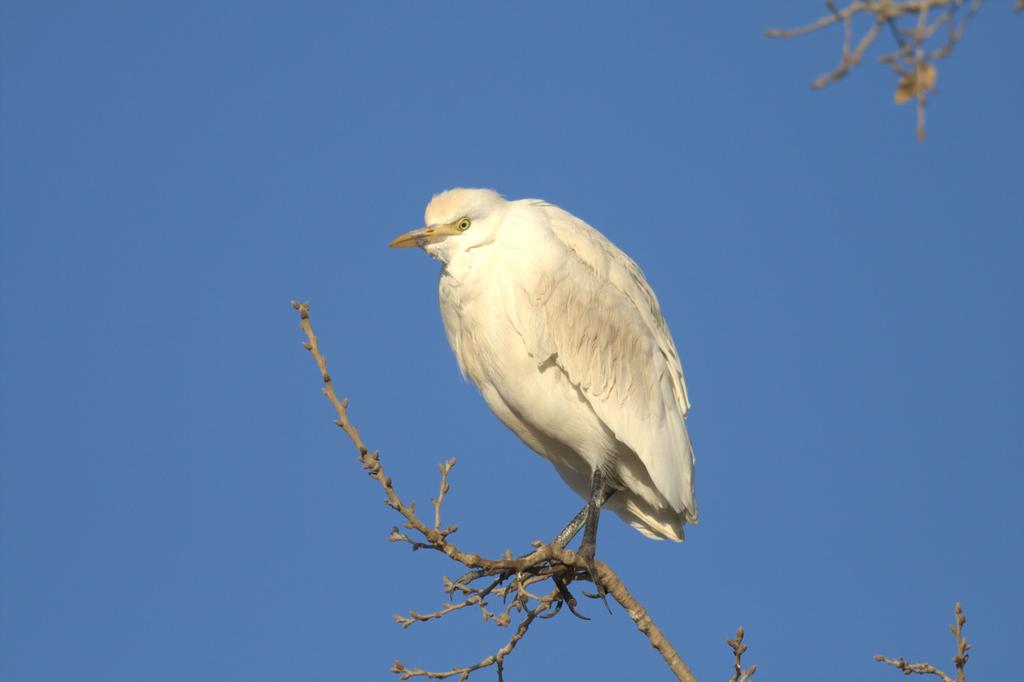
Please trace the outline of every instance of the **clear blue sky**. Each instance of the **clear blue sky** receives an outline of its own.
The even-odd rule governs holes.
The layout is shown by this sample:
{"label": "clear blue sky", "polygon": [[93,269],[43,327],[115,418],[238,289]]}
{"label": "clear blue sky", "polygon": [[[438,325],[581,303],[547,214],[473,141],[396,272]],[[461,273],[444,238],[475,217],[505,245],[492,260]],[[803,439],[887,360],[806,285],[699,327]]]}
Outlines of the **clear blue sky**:
{"label": "clear blue sky", "polygon": [[[723,642],[742,623],[765,679],[897,680],[870,657],[879,652],[949,665],[951,606],[962,600],[975,646],[971,677],[995,680],[1024,638],[1024,534],[1021,530],[1024,238],[1021,197],[1024,25],[1005,2],[987,3],[953,60],[941,64],[926,144],[914,141],[912,109],[892,106],[893,77],[872,61],[834,89],[813,93],[807,83],[839,58],[837,32],[786,43],[762,38],[763,28],[818,16],[821,2],[786,3],[116,3],[4,2],[0,12],[0,674],[3,680],[386,680],[392,659],[432,668],[479,660],[508,637],[470,614],[401,631],[391,614],[439,605],[441,576],[457,567],[384,541],[396,519],[333,426],[288,300],[307,298],[339,389],[352,397],[352,416],[393,474],[402,494],[426,506],[436,489],[438,461],[458,456],[447,513],[465,547],[495,553],[550,536],[581,504],[549,467],[504,429],[457,371],[436,311],[436,263],[420,253],[387,250],[393,235],[418,226],[431,193],[456,185],[493,187],[510,197],[537,196],[558,203],[597,226],[639,262],[659,296],[682,353],[691,392],[702,522],[683,545],[649,542],[610,515],[601,528],[600,556],[618,570],[703,680],[726,678],[731,657]],[[619,608],[612,617],[588,603],[592,623],[565,617],[540,623],[507,664],[509,680],[667,678],[661,662]]]}

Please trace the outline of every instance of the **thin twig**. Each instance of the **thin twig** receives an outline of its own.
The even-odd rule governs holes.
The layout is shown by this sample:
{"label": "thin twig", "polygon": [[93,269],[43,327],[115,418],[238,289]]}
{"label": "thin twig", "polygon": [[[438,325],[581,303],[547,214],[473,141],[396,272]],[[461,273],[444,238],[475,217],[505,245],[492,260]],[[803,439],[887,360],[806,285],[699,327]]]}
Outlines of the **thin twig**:
{"label": "thin twig", "polygon": [[456,458],[451,459],[443,462],[438,466],[441,474],[439,496],[432,501],[435,511],[435,515],[434,530],[440,530],[440,510],[445,496],[449,490],[449,486],[447,480],[449,473],[456,463]]}
{"label": "thin twig", "polygon": [[459,680],[466,680],[472,672],[493,665],[497,665],[500,678],[504,660],[524,637],[533,621],[546,610],[550,609],[557,598],[557,591],[542,599],[539,605],[529,611],[510,640],[496,652],[477,663],[469,666],[453,668],[447,671],[428,671],[417,668],[408,668],[400,661],[396,660],[390,671],[400,675],[400,679],[405,680],[414,677],[423,677],[429,679],[445,679],[459,674]]}
{"label": "thin twig", "polygon": [[894,659],[878,655],[874,657],[876,661],[895,667],[905,675],[916,674],[937,676],[944,682],[965,682],[965,667],[969,658],[968,652],[971,646],[963,635],[963,629],[966,622],[960,603],[956,603],[954,611],[954,624],[948,626],[956,641],[956,653],[953,658],[956,671],[955,678],[927,662],[919,663],[910,663],[902,657]]}

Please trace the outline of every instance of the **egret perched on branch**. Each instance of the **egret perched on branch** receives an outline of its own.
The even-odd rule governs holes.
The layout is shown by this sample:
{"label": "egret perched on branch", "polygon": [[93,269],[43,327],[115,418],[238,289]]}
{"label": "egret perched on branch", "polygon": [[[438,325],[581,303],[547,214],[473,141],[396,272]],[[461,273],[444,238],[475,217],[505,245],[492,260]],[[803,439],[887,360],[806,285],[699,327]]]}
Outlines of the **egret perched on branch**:
{"label": "egret perched on branch", "polygon": [[585,525],[579,552],[589,562],[593,561],[600,508],[606,504],[635,529],[651,538],[683,541],[683,524],[697,522],[693,475],[694,456],[685,421],[689,403],[679,356],[655,296],[636,264],[594,228],[557,206],[535,199],[508,201],[492,190],[457,188],[435,195],[425,210],[425,227],[400,235],[390,243],[391,248],[418,246],[443,264],[439,281],[440,308],[446,332],[462,373],[474,383],[495,415],[532,449],[551,462],[567,484],[588,502],[555,540],[562,547]]}

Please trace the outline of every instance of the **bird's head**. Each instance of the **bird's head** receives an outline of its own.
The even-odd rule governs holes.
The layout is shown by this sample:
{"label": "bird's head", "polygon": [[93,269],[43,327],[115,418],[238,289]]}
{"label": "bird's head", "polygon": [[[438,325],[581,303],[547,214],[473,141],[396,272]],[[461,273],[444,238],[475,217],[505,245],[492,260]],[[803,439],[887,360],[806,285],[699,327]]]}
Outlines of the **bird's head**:
{"label": "bird's head", "polygon": [[400,235],[391,241],[389,246],[393,248],[404,248],[419,246],[431,256],[443,262],[449,262],[453,255],[493,241],[495,233],[502,219],[507,202],[495,191],[488,189],[455,188],[435,195],[425,209],[425,226]]}

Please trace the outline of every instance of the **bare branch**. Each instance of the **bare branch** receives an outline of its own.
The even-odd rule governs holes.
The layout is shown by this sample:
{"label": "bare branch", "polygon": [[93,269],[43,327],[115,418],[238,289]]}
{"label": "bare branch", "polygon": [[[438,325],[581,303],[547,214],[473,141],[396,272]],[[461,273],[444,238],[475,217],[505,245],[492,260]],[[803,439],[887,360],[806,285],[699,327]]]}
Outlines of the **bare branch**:
{"label": "bare branch", "polygon": [[965,667],[969,657],[968,651],[972,648],[963,635],[963,629],[966,623],[966,619],[959,603],[956,603],[954,611],[954,624],[949,626],[956,642],[956,653],[953,658],[956,671],[955,679],[929,663],[909,663],[902,657],[893,659],[878,655],[874,657],[876,661],[895,667],[905,675],[915,674],[932,675],[939,677],[944,682],[965,682]]}
{"label": "bare branch", "polygon": [[[437,550],[470,571],[455,581],[445,579],[445,591],[451,598],[456,592],[465,597],[459,601],[445,603],[439,610],[426,614],[410,611],[408,616],[395,616],[395,620],[405,628],[413,623],[439,619],[470,606],[479,606],[484,619],[503,627],[510,624],[513,611],[522,615],[515,633],[500,650],[476,663],[439,672],[407,667],[397,660],[391,670],[403,679],[414,677],[441,679],[453,677],[464,680],[477,670],[494,666],[501,680],[505,659],[523,638],[536,619],[556,616],[564,604],[575,614],[576,601],[568,587],[575,581],[590,582],[614,598],[628,614],[638,629],[658,652],[677,679],[686,682],[694,682],[694,677],[667,638],[613,570],[601,561],[594,561],[591,572],[586,561],[570,550],[535,542],[533,552],[515,559],[508,551],[502,558],[492,559],[461,550],[448,538],[458,527],[441,528],[441,507],[449,488],[448,477],[456,460],[448,460],[440,465],[441,480],[438,496],[433,501],[435,522],[430,527],[417,516],[413,502],[403,503],[381,463],[379,454],[368,449],[348,415],[348,399],[338,400],[309,318],[309,304],[292,301],[300,317],[300,325],[307,337],[304,347],[311,353],[320,371],[324,386],[323,391],[337,413],[336,425],[343,429],[358,451],[360,464],[385,492],[385,503],[404,517],[403,531],[395,526],[388,537],[388,541],[408,543],[414,549]],[[546,596],[539,596],[526,589],[535,584],[549,580],[556,586]],[[504,611],[497,615],[487,608],[486,599],[491,596],[503,598],[506,604]],[[486,581],[485,587],[476,587],[477,581]]]}
{"label": "bare branch", "polygon": [[466,680],[472,672],[495,664],[499,672],[499,681],[502,677],[503,663],[505,658],[515,647],[524,636],[535,619],[546,611],[552,609],[558,597],[558,591],[556,590],[542,599],[536,608],[530,609],[510,640],[495,653],[475,664],[469,666],[453,668],[447,671],[439,672],[433,672],[415,668],[406,668],[401,662],[396,660],[391,669],[392,672],[399,674],[401,679],[405,680],[414,677],[423,677],[429,679],[443,679],[458,675],[460,680]]}
{"label": "bare branch", "polygon": [[[815,88],[823,88],[843,78],[861,62],[866,52],[877,41],[882,25],[888,25],[896,44],[896,49],[880,56],[879,61],[889,66],[898,78],[893,100],[898,105],[912,101],[916,103],[917,124],[916,133],[919,141],[925,138],[925,113],[929,94],[934,93],[937,74],[936,62],[949,56],[962,38],[968,26],[983,4],[983,0],[945,0],[853,0],[840,9],[832,0],[826,0],[827,13],[813,22],[791,29],[769,29],[764,32],[769,37],[788,39],[819,31],[840,23],[844,26],[840,65],[815,79],[811,85]],[[860,21],[870,23],[855,47],[851,49],[854,23]],[[947,27],[945,40],[936,46],[935,38],[943,26]],[[968,4],[967,13],[957,21],[958,10]],[[1018,0],[1014,9],[1019,12],[1024,6],[1024,0]]]}

